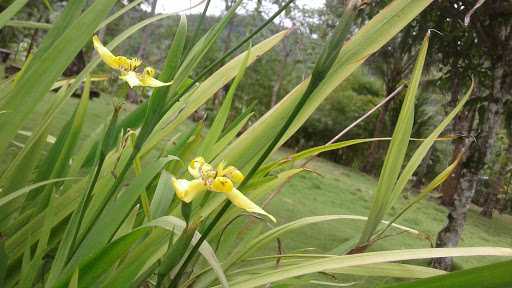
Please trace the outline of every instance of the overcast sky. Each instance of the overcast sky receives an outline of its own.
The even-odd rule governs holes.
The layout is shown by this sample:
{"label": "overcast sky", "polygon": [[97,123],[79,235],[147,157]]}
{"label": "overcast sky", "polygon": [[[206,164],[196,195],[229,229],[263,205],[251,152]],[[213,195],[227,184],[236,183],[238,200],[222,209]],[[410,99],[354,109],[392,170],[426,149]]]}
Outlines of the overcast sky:
{"label": "overcast sky", "polygon": [[[169,13],[178,11],[186,9],[195,5],[198,3],[202,2],[202,0],[158,0],[157,12],[162,13]],[[225,0],[211,0],[210,6],[207,14],[212,14],[217,15],[224,10]],[[308,7],[315,8],[320,7],[324,4],[325,0],[296,0],[296,3],[304,7]],[[195,8],[183,13],[188,14],[192,14],[201,13],[204,7],[205,3],[203,3]]]}

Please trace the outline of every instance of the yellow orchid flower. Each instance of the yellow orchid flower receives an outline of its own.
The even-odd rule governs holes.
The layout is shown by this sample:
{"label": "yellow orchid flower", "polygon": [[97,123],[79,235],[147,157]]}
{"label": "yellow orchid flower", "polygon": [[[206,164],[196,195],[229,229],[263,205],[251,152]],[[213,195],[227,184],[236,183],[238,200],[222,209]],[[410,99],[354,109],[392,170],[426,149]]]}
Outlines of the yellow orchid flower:
{"label": "yellow orchid flower", "polygon": [[138,86],[153,87],[155,88],[172,84],[172,82],[162,82],[154,78],[156,71],[151,67],[145,67],[142,73],[136,72],[136,69],[142,64],[142,60],[135,58],[129,58],[122,56],[115,56],[109,49],[104,46],[96,35],[93,38],[93,44],[95,49],[98,53],[105,64],[112,68],[121,72],[119,78],[127,82],[131,88]]}
{"label": "yellow orchid flower", "polygon": [[142,64],[142,60],[135,58],[130,59],[126,57],[122,56],[116,56],[101,43],[98,36],[94,35],[93,38],[93,44],[95,49],[98,53],[103,62],[113,69],[118,70],[124,72],[133,71]]}
{"label": "yellow orchid flower", "polygon": [[275,218],[253,202],[236,188],[244,180],[244,176],[235,166],[229,166],[224,169],[225,163],[220,163],[215,169],[201,157],[197,157],[190,162],[188,166],[188,172],[196,179],[190,180],[172,178],[172,184],[178,197],[183,201],[188,203],[194,199],[198,194],[207,190],[214,192],[222,193],[236,206],[249,212],[265,215],[275,222]]}

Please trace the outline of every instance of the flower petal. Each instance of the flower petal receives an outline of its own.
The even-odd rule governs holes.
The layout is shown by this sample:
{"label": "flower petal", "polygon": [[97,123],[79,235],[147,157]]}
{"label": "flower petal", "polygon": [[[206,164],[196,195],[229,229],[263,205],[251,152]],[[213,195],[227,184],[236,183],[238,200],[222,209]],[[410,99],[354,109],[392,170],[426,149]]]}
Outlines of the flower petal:
{"label": "flower petal", "polygon": [[103,62],[113,69],[120,70],[121,68],[119,64],[120,64],[116,56],[112,54],[112,52],[102,44],[98,36],[94,34],[93,39],[93,44],[95,49],[98,53]]}
{"label": "flower petal", "polygon": [[244,176],[238,169],[233,166],[228,166],[227,168],[223,169],[222,174],[223,176],[227,177],[232,180],[233,183],[237,186],[244,180]]}
{"label": "flower petal", "polygon": [[234,188],[234,186],[232,182],[229,178],[225,177],[217,177],[213,179],[213,181],[208,185],[208,189],[215,192],[224,192],[224,193],[232,191]]}
{"label": "flower petal", "polygon": [[265,211],[263,209],[253,202],[238,190],[239,189],[234,188],[230,192],[226,192],[224,193],[229,200],[236,206],[245,210],[252,213],[255,213],[264,215],[268,217],[274,222],[276,222],[276,221],[275,217],[274,217]]}
{"label": "flower petal", "polygon": [[133,88],[133,87],[138,86],[143,86],[136,72],[132,71],[128,71],[130,72],[125,72],[120,75],[119,78],[127,82],[129,86]]}
{"label": "flower petal", "polygon": [[177,179],[173,177],[171,181],[177,196],[184,202],[189,203],[200,193],[208,189],[206,187],[202,182],[202,181],[198,179],[190,181],[183,179]]}
{"label": "flower petal", "polygon": [[171,85],[172,84],[172,80],[171,82],[162,82],[156,79],[145,74],[141,74],[140,77],[141,86],[151,87],[155,88],[165,86]]}
{"label": "flower petal", "polygon": [[197,157],[190,161],[190,162],[188,166],[188,170],[191,175],[195,178],[199,178],[201,176],[200,173],[200,169],[206,162],[204,158],[202,157]]}

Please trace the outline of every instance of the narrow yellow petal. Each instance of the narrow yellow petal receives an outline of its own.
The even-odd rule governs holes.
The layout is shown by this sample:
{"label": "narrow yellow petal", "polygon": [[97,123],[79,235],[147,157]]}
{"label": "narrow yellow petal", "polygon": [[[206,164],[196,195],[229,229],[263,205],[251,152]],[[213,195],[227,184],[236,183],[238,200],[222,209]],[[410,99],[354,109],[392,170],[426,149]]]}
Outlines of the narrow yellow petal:
{"label": "narrow yellow petal", "polygon": [[224,193],[232,191],[234,188],[234,186],[232,182],[229,178],[225,177],[217,177],[208,185],[208,189],[215,192],[224,192]]}
{"label": "narrow yellow petal", "polygon": [[202,182],[202,181],[198,179],[190,181],[183,179],[177,179],[173,177],[171,181],[176,194],[181,200],[187,203],[191,202],[198,194],[206,190],[206,186]]}
{"label": "narrow yellow petal", "polygon": [[128,71],[130,72],[124,72],[119,78],[127,82],[129,86],[133,88],[133,87],[138,86],[142,86],[142,84],[138,77],[136,72],[132,71]]}
{"label": "narrow yellow petal", "polygon": [[263,209],[253,202],[239,191],[239,190],[235,188],[230,191],[231,192],[226,192],[224,193],[229,200],[236,206],[249,212],[254,213],[260,214],[264,215],[268,217],[274,222],[276,222],[276,221],[275,217],[274,217],[265,211]]}
{"label": "narrow yellow petal", "polygon": [[199,178],[201,176],[200,173],[200,169],[206,162],[204,158],[202,157],[197,157],[190,161],[190,162],[188,166],[188,170],[191,175],[195,178]]}
{"label": "narrow yellow petal", "polygon": [[121,69],[120,64],[116,56],[112,54],[112,52],[102,44],[98,36],[94,35],[93,38],[93,44],[95,49],[98,53],[103,62],[109,66],[114,69],[119,70]]}
{"label": "narrow yellow petal", "polygon": [[165,86],[171,85],[172,84],[172,80],[171,82],[162,82],[154,78],[144,74],[143,73],[140,77],[141,86],[151,87],[155,88]]}

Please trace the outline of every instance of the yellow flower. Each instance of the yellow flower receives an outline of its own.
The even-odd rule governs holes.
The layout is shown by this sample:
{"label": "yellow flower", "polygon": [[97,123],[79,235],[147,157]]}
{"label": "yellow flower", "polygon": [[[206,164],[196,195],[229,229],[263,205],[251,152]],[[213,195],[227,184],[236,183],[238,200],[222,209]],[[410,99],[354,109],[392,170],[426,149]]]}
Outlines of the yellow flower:
{"label": "yellow flower", "polygon": [[93,44],[95,49],[105,64],[114,69],[124,72],[133,71],[142,64],[141,60],[137,58],[132,58],[130,59],[126,57],[122,56],[117,56],[113,55],[111,51],[103,45],[99,39],[99,37],[95,35],[93,38]]}
{"label": "yellow flower", "polygon": [[190,162],[188,166],[188,172],[196,179],[192,180],[178,179],[172,178],[172,184],[178,197],[183,201],[188,203],[194,199],[198,194],[207,190],[214,192],[222,193],[236,206],[250,212],[265,215],[275,222],[275,218],[253,202],[236,188],[244,180],[244,175],[238,169],[233,166],[229,166],[224,169],[225,163],[220,163],[215,169],[201,157],[197,157]]}
{"label": "yellow flower", "polygon": [[140,86],[151,87],[159,87],[169,85],[173,82],[162,82],[154,78],[156,73],[155,69],[148,67],[144,68],[143,73],[136,72],[136,69],[142,64],[142,60],[135,58],[129,58],[122,56],[116,56],[102,44],[96,34],[93,38],[94,47],[105,64],[112,68],[121,72],[119,78],[127,82],[130,87]]}

